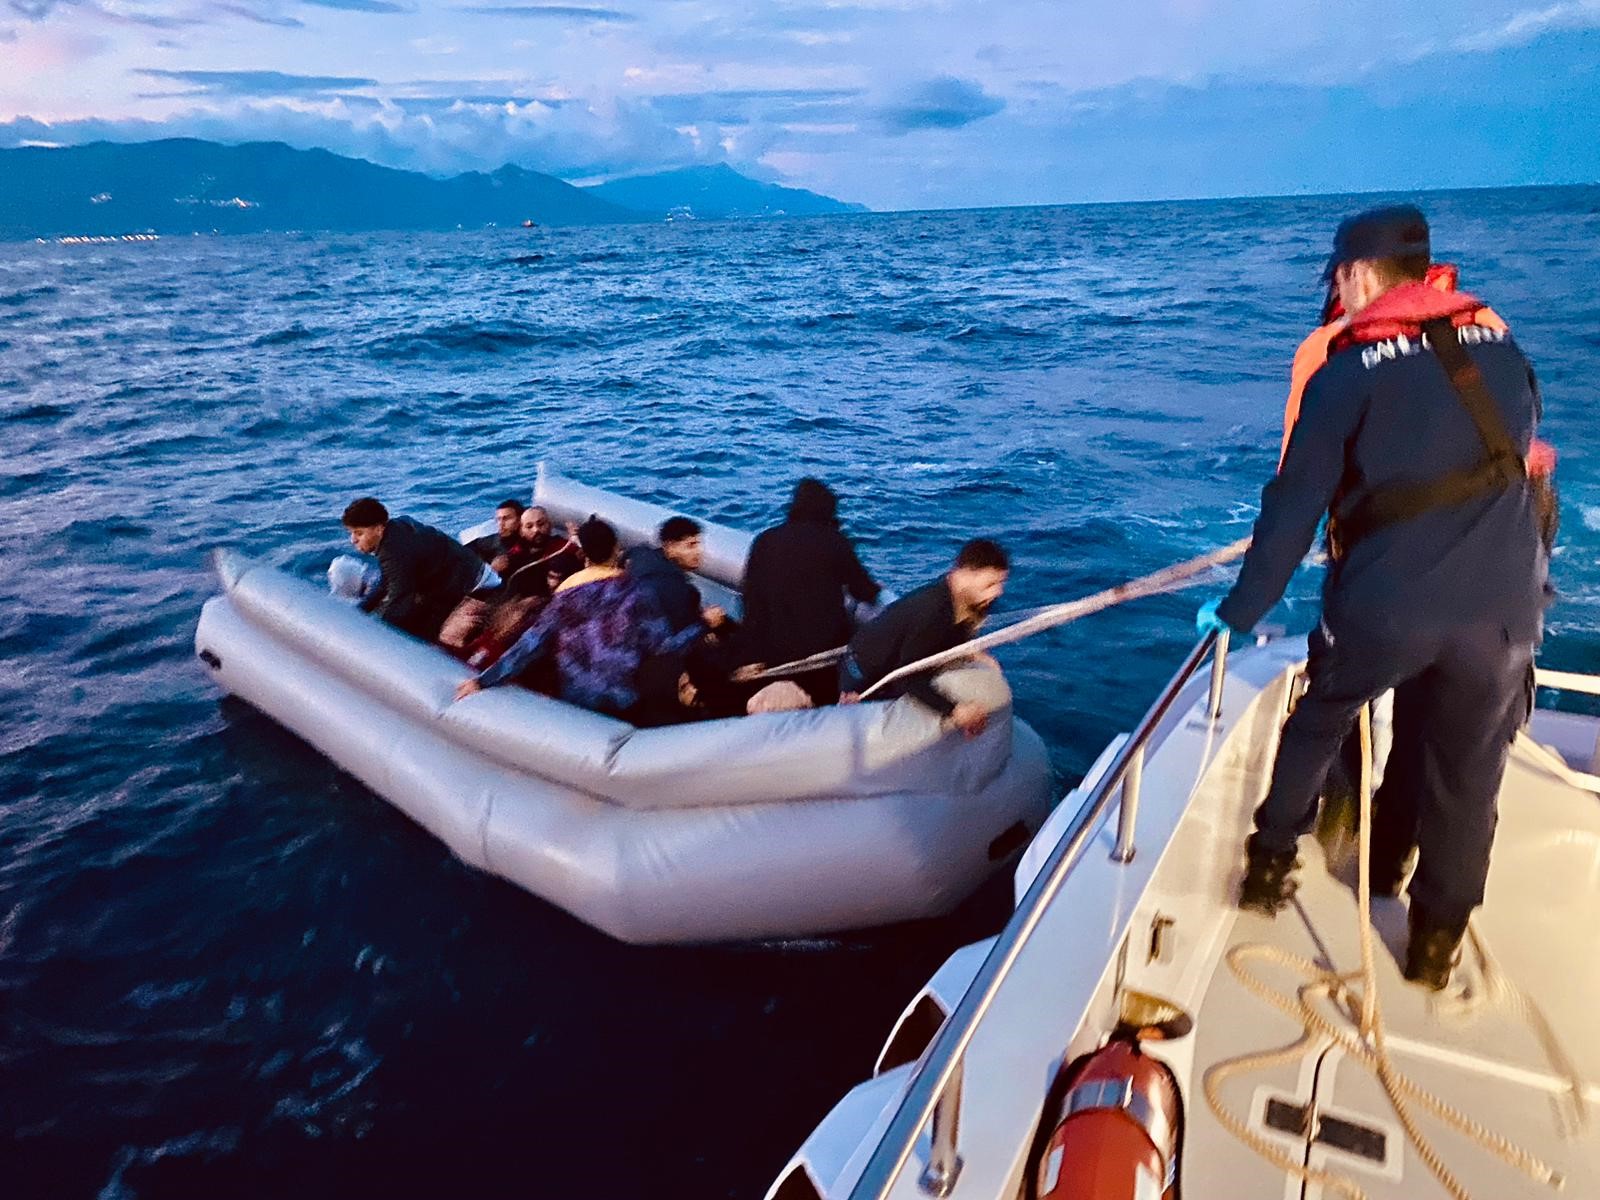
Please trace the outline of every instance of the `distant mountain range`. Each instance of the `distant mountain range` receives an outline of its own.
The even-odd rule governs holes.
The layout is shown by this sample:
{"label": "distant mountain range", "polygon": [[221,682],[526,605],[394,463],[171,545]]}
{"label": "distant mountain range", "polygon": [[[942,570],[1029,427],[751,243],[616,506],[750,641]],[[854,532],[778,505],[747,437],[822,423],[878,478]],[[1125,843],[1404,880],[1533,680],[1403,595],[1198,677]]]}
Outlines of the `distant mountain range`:
{"label": "distant mountain range", "polygon": [[688,216],[711,219],[741,217],[822,215],[867,211],[863,205],[846,203],[803,189],[767,184],[752,180],[724,164],[683,168],[649,175],[624,178],[585,188],[593,195],[624,208],[657,216]]}
{"label": "distant mountain range", "polygon": [[0,150],[0,240],[81,235],[228,233],[299,229],[336,231],[476,228],[489,226],[600,224],[660,219],[670,214],[708,218],[816,214],[857,209],[804,190],[758,183],[727,167],[694,168],[579,188],[551,176],[508,165],[490,173],[471,172],[444,179],[385,167],[319,150],[297,150],[281,143],[252,143],[232,146],[195,139],[168,139],[136,144],[97,143],[65,148],[30,147]]}

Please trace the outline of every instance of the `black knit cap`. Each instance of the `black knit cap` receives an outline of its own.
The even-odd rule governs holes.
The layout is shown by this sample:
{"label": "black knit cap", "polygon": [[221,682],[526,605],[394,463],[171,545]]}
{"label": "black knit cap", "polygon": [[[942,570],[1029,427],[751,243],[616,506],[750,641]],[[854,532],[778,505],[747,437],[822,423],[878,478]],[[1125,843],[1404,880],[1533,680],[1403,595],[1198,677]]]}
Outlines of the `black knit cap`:
{"label": "black knit cap", "polygon": [[1393,205],[1368,210],[1347,218],[1338,226],[1334,239],[1334,245],[1323,275],[1324,280],[1331,280],[1338,266],[1355,261],[1431,255],[1428,223],[1423,213],[1413,205]]}

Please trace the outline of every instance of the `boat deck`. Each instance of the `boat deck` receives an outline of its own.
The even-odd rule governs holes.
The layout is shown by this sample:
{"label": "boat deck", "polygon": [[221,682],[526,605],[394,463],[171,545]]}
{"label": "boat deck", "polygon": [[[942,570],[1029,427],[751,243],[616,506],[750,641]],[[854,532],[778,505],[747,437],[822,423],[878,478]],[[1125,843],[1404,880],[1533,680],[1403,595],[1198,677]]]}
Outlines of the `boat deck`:
{"label": "boat deck", "polygon": [[[1230,660],[1217,716],[1211,715],[1205,680],[1180,672],[1170,708],[1147,727],[1134,854],[1115,856],[1118,823],[1106,806],[1124,739],[1112,743],[1021,861],[1017,891],[1027,905],[1039,870],[1058,869],[1059,890],[1016,944],[1014,960],[978,1008],[982,974],[1011,934],[953,957],[906,1013],[929,1005],[950,1017],[837,1107],[775,1182],[768,1200],[921,1200],[929,1195],[930,1163],[955,1164],[950,1200],[1014,1200],[1037,1178],[1046,1093],[1061,1066],[1101,1047],[1129,1003],[1162,1002],[1194,1016],[1191,1034],[1144,1044],[1172,1070],[1185,1098],[1179,1181],[1186,1200],[1419,1200],[1450,1195],[1409,1144],[1387,1096],[1365,1063],[1245,988],[1226,961],[1235,947],[1261,944],[1340,973],[1359,971],[1361,956],[1353,854],[1348,833],[1304,842],[1297,903],[1273,919],[1238,911],[1235,903],[1252,811],[1267,788],[1282,722],[1302,671],[1304,643],[1284,640],[1248,648]],[[1540,710],[1511,754],[1485,905],[1473,923],[1488,957],[1471,954],[1445,993],[1426,992],[1399,975],[1407,933],[1404,900],[1374,901],[1376,972],[1390,1057],[1400,1073],[1550,1166],[1565,1182],[1560,1191],[1526,1176],[1414,1103],[1416,1123],[1471,1200],[1519,1200],[1551,1196],[1600,1200],[1600,1041],[1588,1032],[1600,982],[1600,718]],[[1308,1183],[1239,1140],[1211,1113],[1203,1081],[1215,1064],[1287,1048],[1278,1062],[1240,1072],[1220,1083],[1224,1107],[1289,1162],[1335,1174],[1350,1187]],[[1302,980],[1288,967],[1252,962],[1257,977],[1293,998]],[[1529,998],[1553,1031],[1554,1055],[1503,985]],[[1548,686],[1600,695],[1598,680],[1567,675]],[[1082,851],[1049,869],[1046,860],[1073,835]],[[955,1056],[958,1082],[942,1091],[935,1071]],[[1389,733],[1380,704],[1374,745],[1381,764]],[[929,1099],[948,1119],[911,1125]],[[960,1056],[950,1046],[964,1018],[971,1038]],[[1340,1027],[1354,1033],[1356,1022],[1335,1011]]]}
{"label": "boat deck", "polygon": [[[1587,771],[1581,752],[1585,727],[1591,754],[1595,727],[1551,715],[1535,725],[1535,738],[1557,742],[1575,733],[1564,760],[1525,740],[1517,745],[1501,796],[1501,816],[1485,903],[1474,923],[1487,962],[1469,940],[1462,969],[1444,994],[1407,984],[1398,973],[1406,942],[1406,906],[1398,899],[1373,901],[1379,991],[1391,1057],[1399,1071],[1549,1164],[1566,1178],[1560,1193],[1507,1165],[1416,1105],[1418,1125],[1472,1197],[1496,1200],[1525,1197],[1600,1197],[1600,1041],[1590,1033],[1600,989],[1600,796],[1578,785],[1562,766]],[[1366,1065],[1320,1038],[1279,1066],[1245,1072],[1221,1085],[1224,1103],[1291,1156],[1312,1168],[1336,1171],[1357,1184],[1373,1200],[1446,1195],[1405,1137],[1383,1089]],[[1242,1055],[1287,1046],[1303,1036],[1301,1024],[1246,990],[1226,963],[1219,961],[1196,1014],[1193,1082],[1183,1156],[1184,1193],[1190,1197],[1315,1198],[1338,1193],[1276,1169],[1221,1126],[1207,1106],[1199,1081],[1204,1067]],[[1232,920],[1225,947],[1259,942],[1346,972],[1360,969],[1354,862],[1340,847],[1306,841],[1297,902],[1274,919],[1241,912]],[[1530,1021],[1496,984],[1496,973],[1522,990],[1544,1016],[1583,1087],[1578,1096],[1565,1069],[1554,1064]],[[1257,962],[1251,970],[1291,996],[1300,983],[1292,969]],[[1318,1115],[1291,1133],[1308,1108]]]}

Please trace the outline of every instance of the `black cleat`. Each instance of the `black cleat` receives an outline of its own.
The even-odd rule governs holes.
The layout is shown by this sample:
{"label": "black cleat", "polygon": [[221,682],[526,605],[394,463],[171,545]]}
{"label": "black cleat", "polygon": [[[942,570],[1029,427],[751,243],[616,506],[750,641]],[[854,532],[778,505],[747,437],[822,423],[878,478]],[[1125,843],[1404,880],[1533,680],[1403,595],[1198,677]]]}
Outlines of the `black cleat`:
{"label": "black cleat", "polygon": [[1294,850],[1283,852],[1271,852],[1259,848],[1255,834],[1247,842],[1247,864],[1237,903],[1240,909],[1259,912],[1272,917],[1290,902],[1297,890],[1298,883],[1293,874],[1299,864]]}
{"label": "black cleat", "polygon": [[1443,990],[1448,984],[1454,970],[1461,960],[1461,945],[1466,929],[1466,922],[1441,922],[1433,919],[1414,902],[1409,913],[1409,939],[1403,973],[1405,979],[1435,991]]}

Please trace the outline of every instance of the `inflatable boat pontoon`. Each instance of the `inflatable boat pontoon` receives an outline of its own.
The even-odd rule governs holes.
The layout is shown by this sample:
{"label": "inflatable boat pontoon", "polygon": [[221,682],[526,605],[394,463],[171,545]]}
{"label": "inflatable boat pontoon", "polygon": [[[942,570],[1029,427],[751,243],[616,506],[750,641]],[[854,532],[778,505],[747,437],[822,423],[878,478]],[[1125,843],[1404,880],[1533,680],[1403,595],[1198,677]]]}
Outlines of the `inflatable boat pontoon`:
{"label": "inflatable boat pontoon", "polygon": [[[442,650],[396,631],[304,580],[225,551],[216,556],[224,592],[205,603],[195,647],[221,687],[282,723],[445,842],[462,860],[509,880],[621,940],[636,943],[702,942],[812,935],[946,913],[1024,844],[1049,812],[1051,778],[1044,746],[1033,730],[1011,716],[1010,692],[997,669],[972,664],[943,674],[941,687],[994,709],[988,731],[973,740],[942,729],[935,716],[910,699],[644,729],[512,686],[451,701],[468,668]],[[669,511],[541,473],[534,498],[558,522],[597,513],[615,525],[625,546],[646,542]],[[734,604],[750,539],[739,531],[707,524],[701,586],[709,601]]]}

